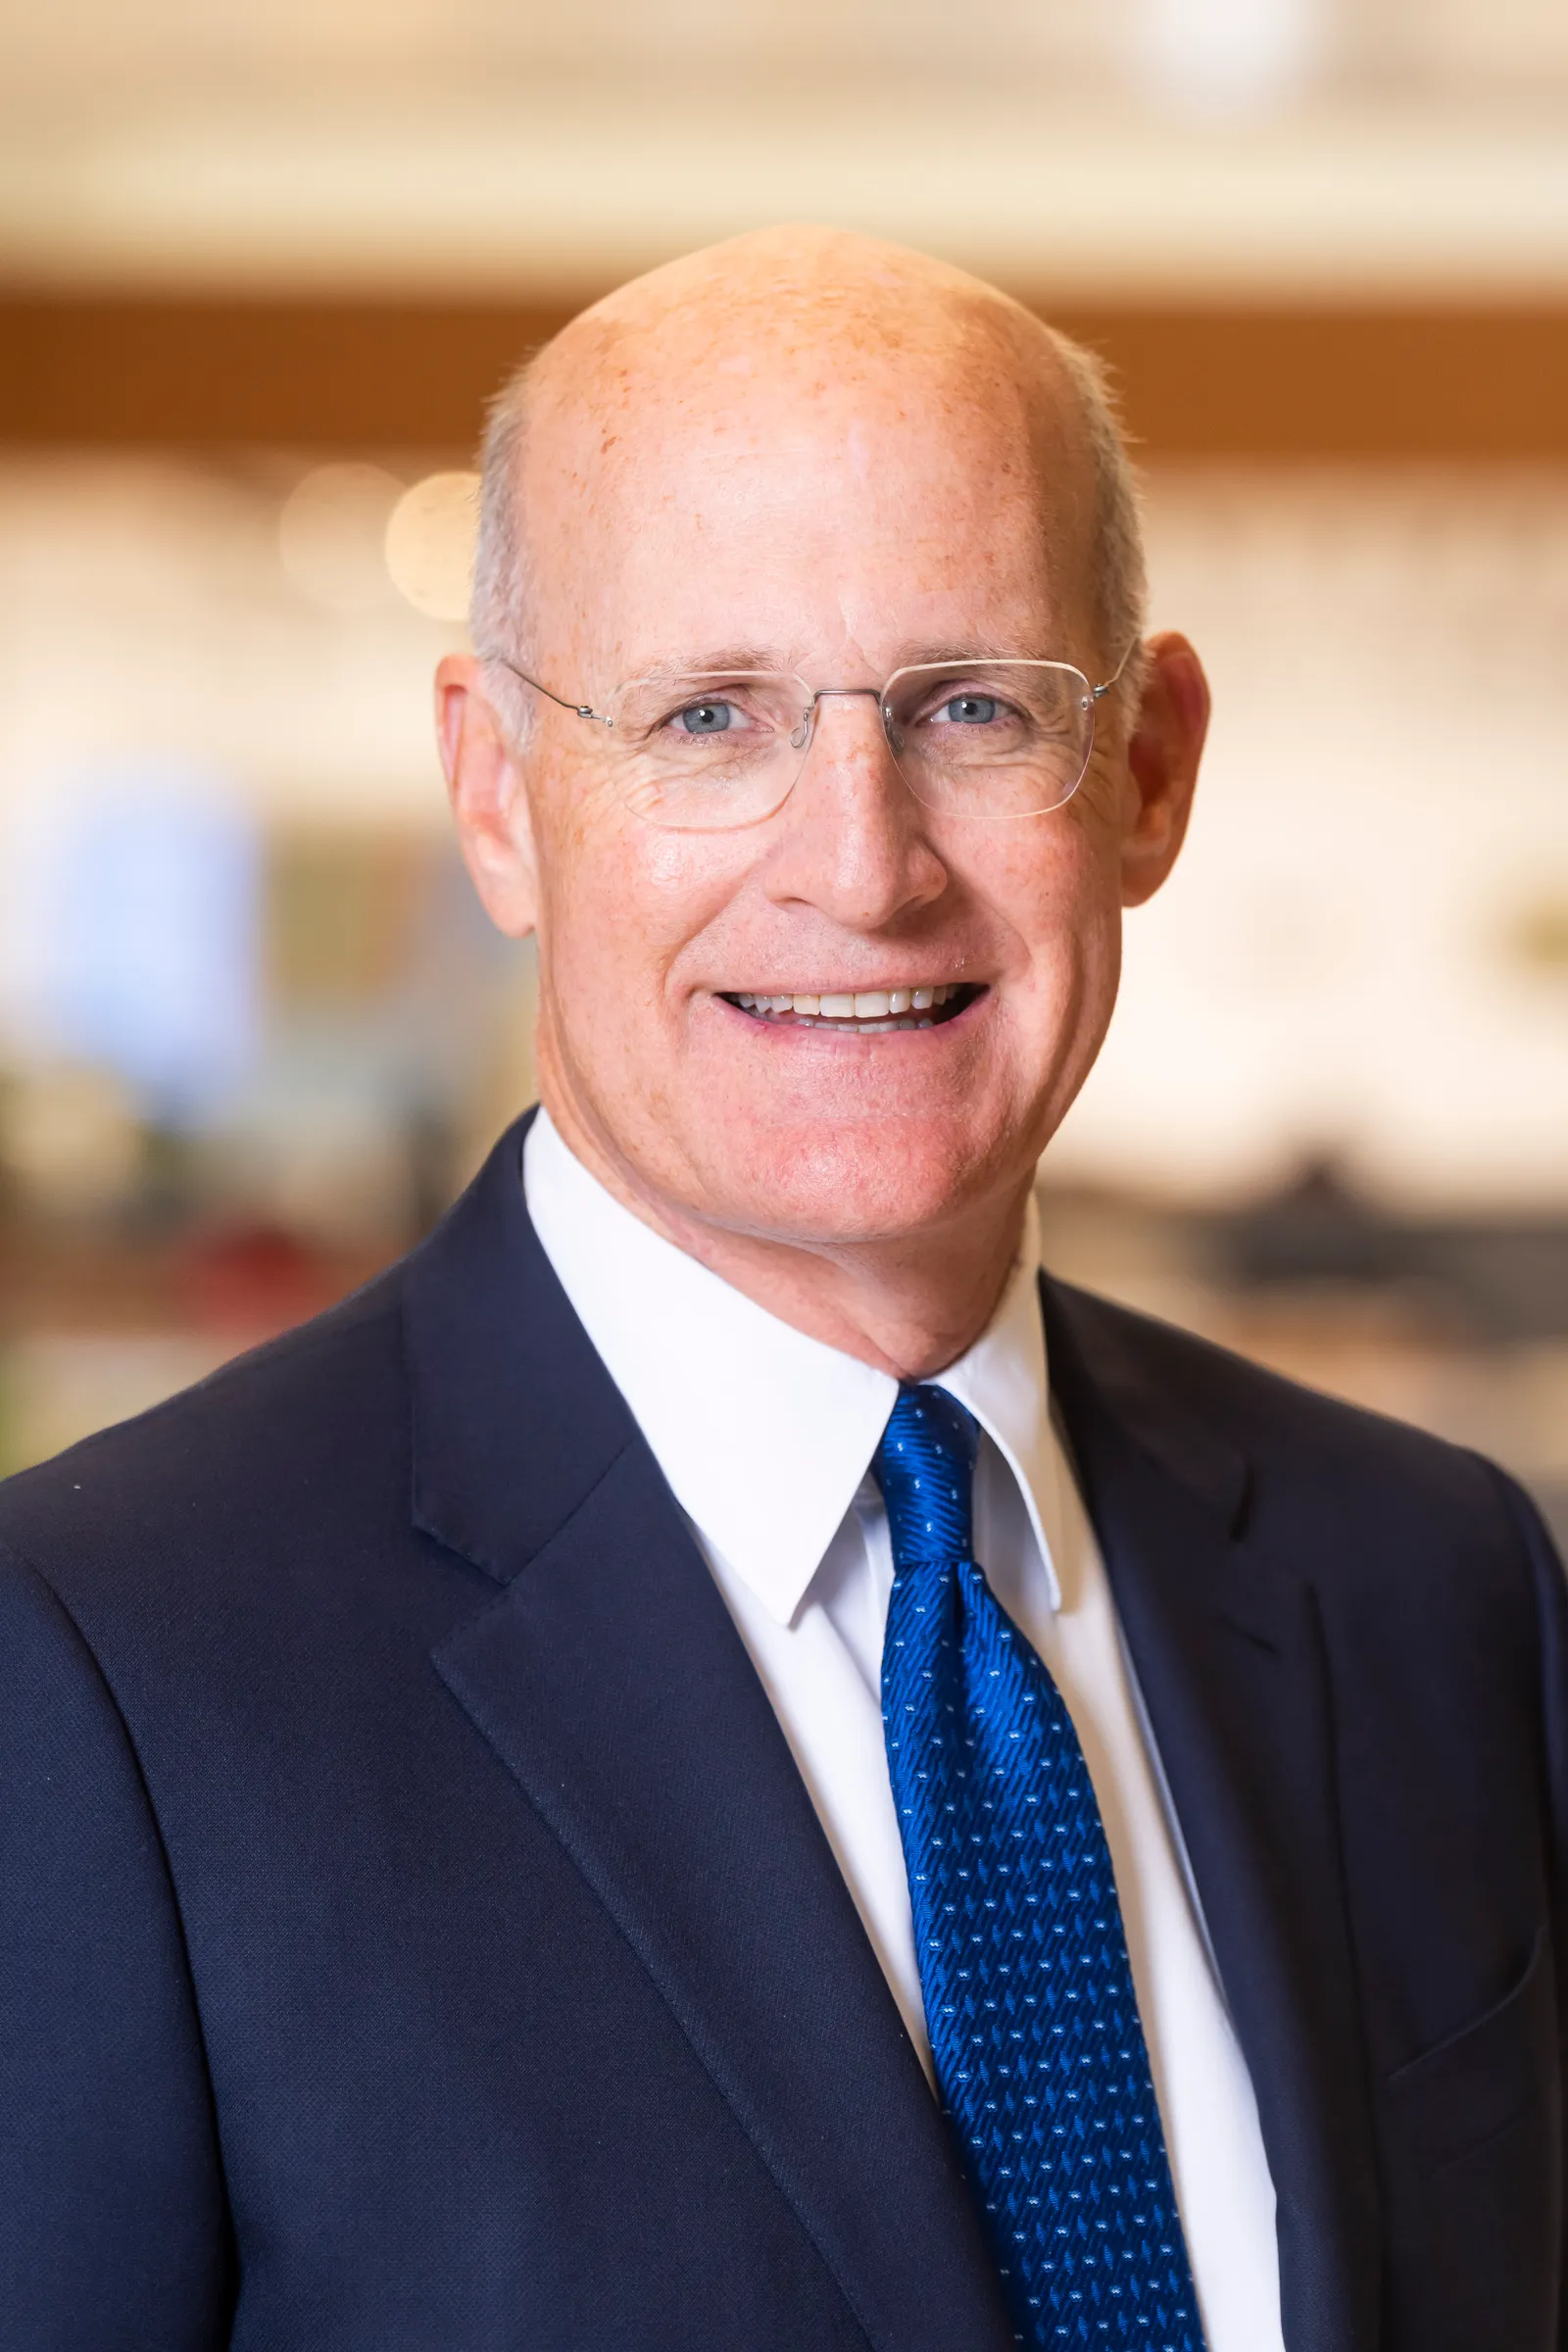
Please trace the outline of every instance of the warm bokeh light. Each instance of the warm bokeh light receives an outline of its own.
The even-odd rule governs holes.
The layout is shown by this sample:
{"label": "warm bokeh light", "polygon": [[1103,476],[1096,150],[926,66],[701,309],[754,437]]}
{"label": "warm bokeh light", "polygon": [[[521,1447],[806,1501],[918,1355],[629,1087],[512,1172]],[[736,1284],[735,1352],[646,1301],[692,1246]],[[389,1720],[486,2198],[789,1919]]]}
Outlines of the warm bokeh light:
{"label": "warm bokeh light", "polygon": [[386,568],[394,585],[416,611],[439,620],[460,621],[466,616],[478,516],[478,475],[468,471],[441,471],[422,478],[402,494],[386,522],[384,548]]}
{"label": "warm bokeh light", "polygon": [[353,462],[323,465],[307,473],[283,503],[277,525],[279,555],[286,574],[303,595],[328,611],[346,613],[368,612],[387,601],[388,583],[383,548],[390,517],[397,510],[403,485],[381,466]]}
{"label": "warm bokeh light", "polygon": [[1133,17],[1133,36],[1152,95],[1202,116],[1229,118],[1281,106],[1300,96],[1329,59],[1332,9],[1322,0],[1140,0]]}

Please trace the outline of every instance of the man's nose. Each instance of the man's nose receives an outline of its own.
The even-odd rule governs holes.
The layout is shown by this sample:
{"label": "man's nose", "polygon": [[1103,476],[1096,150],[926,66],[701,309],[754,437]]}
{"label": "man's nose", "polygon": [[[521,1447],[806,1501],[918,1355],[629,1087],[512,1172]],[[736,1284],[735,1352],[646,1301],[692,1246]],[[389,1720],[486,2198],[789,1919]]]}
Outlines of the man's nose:
{"label": "man's nose", "polygon": [[881,930],[937,899],[948,885],[948,872],[927,836],[925,811],[909,790],[894,759],[883,725],[879,694],[873,689],[844,689],[821,694],[814,707],[801,770],[785,807],[783,832],[767,863],[765,886],[776,901],[808,903],[848,930]]}

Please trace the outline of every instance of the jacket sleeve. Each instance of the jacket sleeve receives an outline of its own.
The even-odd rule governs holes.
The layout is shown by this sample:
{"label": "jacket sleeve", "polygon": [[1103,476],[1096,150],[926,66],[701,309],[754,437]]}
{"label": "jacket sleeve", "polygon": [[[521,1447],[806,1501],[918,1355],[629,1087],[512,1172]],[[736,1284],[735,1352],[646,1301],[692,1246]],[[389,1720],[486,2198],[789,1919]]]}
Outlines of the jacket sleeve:
{"label": "jacket sleeve", "polygon": [[1549,1802],[1551,1923],[1556,1974],[1560,2054],[1558,2158],[1559,2210],[1563,2216],[1558,2244],[1558,2299],[1557,2339],[1560,2352],[1568,2352],[1568,1578],[1537,1507],[1521,1488],[1499,1473],[1505,1499],[1530,1560],[1535,1580],[1543,1677],[1544,1760]]}
{"label": "jacket sleeve", "polygon": [[8,2352],[216,2352],[229,2341],[233,2258],[207,2074],[173,1890],[129,1736],[92,1654],[50,1588],[30,1568],[0,1550],[0,2342]]}

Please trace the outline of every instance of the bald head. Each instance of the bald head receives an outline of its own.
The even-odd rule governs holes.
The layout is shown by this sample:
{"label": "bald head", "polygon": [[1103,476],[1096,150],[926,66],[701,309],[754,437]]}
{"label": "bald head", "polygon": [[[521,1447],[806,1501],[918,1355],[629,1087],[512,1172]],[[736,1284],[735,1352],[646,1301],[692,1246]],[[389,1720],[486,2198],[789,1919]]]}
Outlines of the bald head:
{"label": "bald head", "polygon": [[1100,363],[1004,294],[962,271],[901,247],[832,229],[782,226],[747,235],[683,258],[629,283],[580,315],[514,375],[494,404],[486,444],[472,620],[475,645],[517,658],[537,659],[540,610],[555,593],[550,549],[575,517],[622,504],[627,477],[648,441],[735,434],[737,419],[756,413],[755,459],[765,466],[770,440],[831,400],[851,438],[862,427],[867,464],[875,464],[876,440],[918,407],[959,447],[983,424],[985,441],[1014,453],[1001,464],[1019,477],[1002,487],[1036,498],[1054,567],[1072,581],[1100,661],[1108,669],[1142,630],[1145,587],[1137,490]]}

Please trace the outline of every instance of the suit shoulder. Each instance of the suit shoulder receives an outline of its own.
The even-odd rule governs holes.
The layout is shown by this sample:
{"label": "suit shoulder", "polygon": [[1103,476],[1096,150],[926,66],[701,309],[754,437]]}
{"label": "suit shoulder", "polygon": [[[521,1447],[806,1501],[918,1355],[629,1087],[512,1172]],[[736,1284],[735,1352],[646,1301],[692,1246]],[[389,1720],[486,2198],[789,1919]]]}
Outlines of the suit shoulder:
{"label": "suit shoulder", "polygon": [[407,1448],[402,1433],[407,1417],[400,1339],[402,1260],[353,1296],[314,1319],[236,1358],[165,1401],[0,1483],[0,1544],[50,1576],[58,1562],[103,1550],[122,1557],[128,1547],[226,1539],[230,1544],[250,1513],[275,1525],[330,1473],[338,1482],[377,1463],[381,1474]]}
{"label": "suit shoulder", "polygon": [[1511,1481],[1482,1456],[1417,1427],[1309,1387],[1189,1331],[1104,1298],[1052,1281],[1047,1285],[1048,1318],[1099,1386],[1135,1419],[1197,1427],[1209,1439],[1249,1456],[1275,1494],[1312,1497],[1312,1517],[1341,1505],[1362,1517],[1381,1511],[1436,1520],[1453,1513],[1496,1531],[1512,1519],[1502,1497]]}

